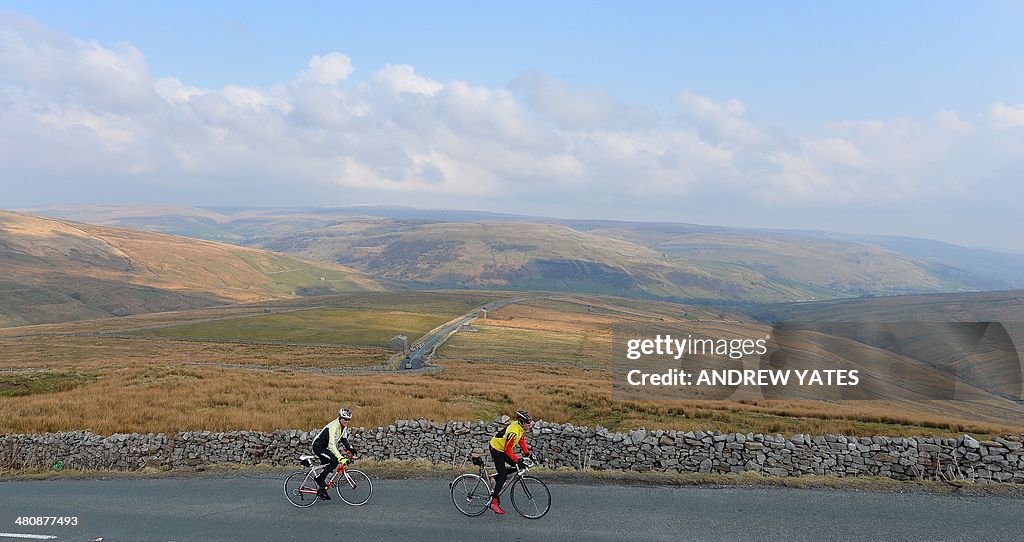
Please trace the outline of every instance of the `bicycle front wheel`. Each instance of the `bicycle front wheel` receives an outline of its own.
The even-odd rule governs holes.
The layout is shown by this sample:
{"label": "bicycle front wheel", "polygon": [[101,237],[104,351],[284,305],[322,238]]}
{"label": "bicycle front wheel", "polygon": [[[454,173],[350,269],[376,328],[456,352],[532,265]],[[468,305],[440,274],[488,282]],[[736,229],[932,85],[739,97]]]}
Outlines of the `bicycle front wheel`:
{"label": "bicycle front wheel", "polygon": [[510,489],[511,502],[518,513],[528,519],[537,519],[542,517],[549,511],[551,503],[551,495],[546,485],[540,480],[531,476],[524,476],[517,480]]}
{"label": "bicycle front wheel", "polygon": [[308,507],[313,505],[318,499],[317,490],[318,488],[315,479],[308,472],[300,471],[290,475],[285,479],[284,486],[284,492],[290,503],[298,507]]}
{"label": "bicycle front wheel", "polygon": [[356,506],[360,506],[369,501],[372,493],[372,484],[368,476],[362,472],[357,470],[346,470],[347,476],[342,475],[338,477],[335,488],[338,495],[343,501],[350,505]]}
{"label": "bicycle front wheel", "polygon": [[479,516],[487,510],[491,495],[491,489],[483,478],[475,474],[468,473],[459,476],[450,484],[453,503],[460,512],[468,516]]}

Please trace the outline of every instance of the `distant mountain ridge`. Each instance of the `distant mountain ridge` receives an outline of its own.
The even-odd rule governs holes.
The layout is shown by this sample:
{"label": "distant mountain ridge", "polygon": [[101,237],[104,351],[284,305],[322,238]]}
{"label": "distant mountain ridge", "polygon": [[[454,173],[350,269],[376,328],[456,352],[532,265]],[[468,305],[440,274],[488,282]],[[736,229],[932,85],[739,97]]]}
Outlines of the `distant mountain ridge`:
{"label": "distant mountain ridge", "polygon": [[935,241],[895,237],[858,236],[828,232],[735,228],[679,223],[645,223],[599,220],[571,220],[471,211],[452,211],[366,206],[319,208],[193,208],[105,206],[42,209],[37,212],[86,221],[167,232],[264,248],[317,260],[344,264],[378,277],[414,287],[460,287],[591,292],[664,299],[763,303],[883,295],[1024,288],[1024,255],[965,248]]}

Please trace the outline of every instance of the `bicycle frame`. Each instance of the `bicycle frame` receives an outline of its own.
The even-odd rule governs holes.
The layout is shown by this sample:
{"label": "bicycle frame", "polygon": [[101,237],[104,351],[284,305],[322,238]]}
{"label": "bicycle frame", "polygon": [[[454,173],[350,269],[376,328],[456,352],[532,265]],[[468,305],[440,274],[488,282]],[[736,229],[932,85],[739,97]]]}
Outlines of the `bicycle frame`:
{"label": "bicycle frame", "polygon": [[[343,477],[352,488],[356,487],[355,483],[348,474],[346,470],[346,464],[340,464],[330,476],[326,483],[325,489],[332,489],[338,481],[339,477]],[[309,471],[308,476],[314,478],[326,467],[322,464],[312,466]],[[315,488],[308,489],[304,488],[299,488],[300,493],[309,494],[317,494],[318,490]]]}
{"label": "bicycle frame", "polygon": [[[364,472],[353,468],[348,463],[339,465],[332,473],[325,472],[326,465],[314,463],[319,459],[312,455],[302,455],[299,462],[307,469],[293,472],[284,479],[284,494],[292,505],[302,508],[308,507],[321,500],[330,500],[329,496],[323,495],[316,480],[320,476],[324,477],[324,490],[333,488],[341,500],[350,506],[362,506],[368,502],[372,494],[372,481]],[[331,473],[330,480],[326,478]]]}
{"label": "bicycle frame", "polygon": [[[480,458],[474,458],[473,462],[478,466],[478,475],[486,481],[493,493],[494,483],[494,479],[497,475],[497,472],[491,473],[487,472],[485,462]],[[517,467],[515,472],[509,476],[498,495],[500,497],[515,484],[518,479],[524,476],[529,472],[529,468],[525,467],[521,469]]]}

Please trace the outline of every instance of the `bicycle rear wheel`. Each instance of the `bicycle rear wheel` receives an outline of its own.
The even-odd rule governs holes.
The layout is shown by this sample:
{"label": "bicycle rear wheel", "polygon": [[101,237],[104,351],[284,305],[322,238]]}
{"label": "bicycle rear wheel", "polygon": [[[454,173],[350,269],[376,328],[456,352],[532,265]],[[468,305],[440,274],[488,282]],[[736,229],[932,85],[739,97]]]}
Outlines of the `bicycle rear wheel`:
{"label": "bicycle rear wheel", "polygon": [[537,519],[542,517],[549,511],[551,503],[551,495],[546,485],[540,480],[531,476],[523,476],[513,484],[510,490],[511,502],[518,513],[527,519]]}
{"label": "bicycle rear wheel", "polygon": [[347,479],[344,475],[337,476],[335,489],[339,497],[349,505],[360,506],[369,501],[372,493],[372,484],[368,476],[361,471],[348,469],[346,472],[348,475]]}
{"label": "bicycle rear wheel", "polygon": [[459,476],[450,484],[452,501],[458,510],[466,516],[479,516],[487,510],[491,495],[491,488],[483,478],[475,474],[468,473]]}
{"label": "bicycle rear wheel", "polygon": [[287,477],[284,482],[284,492],[290,503],[298,507],[308,507],[313,505],[318,500],[317,491],[318,487],[314,478],[311,474],[305,471],[300,471],[292,474]]}

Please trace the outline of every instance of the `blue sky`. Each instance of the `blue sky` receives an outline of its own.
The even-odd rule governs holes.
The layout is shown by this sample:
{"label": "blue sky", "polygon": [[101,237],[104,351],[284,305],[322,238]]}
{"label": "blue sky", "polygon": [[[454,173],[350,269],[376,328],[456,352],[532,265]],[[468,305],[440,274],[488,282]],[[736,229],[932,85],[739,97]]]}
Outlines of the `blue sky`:
{"label": "blue sky", "polygon": [[223,205],[390,203],[577,217],[667,220],[741,226],[801,228],[928,237],[967,245],[1024,249],[1017,237],[1024,179],[1024,5],[1020,2],[557,2],[421,2],[280,4],[88,2],[69,9],[64,2],[0,2],[0,156],[8,166],[0,178],[1,206],[145,202]]}

